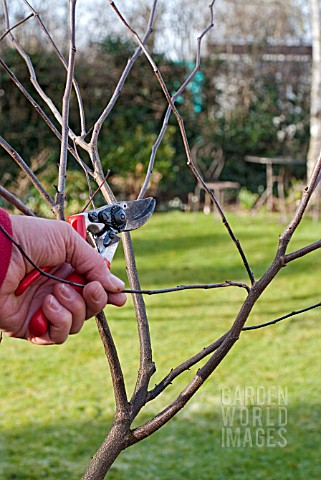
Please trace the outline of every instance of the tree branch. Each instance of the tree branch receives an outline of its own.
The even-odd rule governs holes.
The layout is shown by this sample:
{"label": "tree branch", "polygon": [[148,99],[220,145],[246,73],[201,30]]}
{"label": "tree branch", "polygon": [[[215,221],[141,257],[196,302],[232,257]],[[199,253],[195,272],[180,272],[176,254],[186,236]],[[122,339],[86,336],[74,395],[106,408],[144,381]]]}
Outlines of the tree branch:
{"label": "tree branch", "polygon": [[[121,93],[121,91],[127,78],[137,59],[140,55],[142,50],[140,45],[136,50],[132,56],[128,61],[126,66],[122,73],[117,85],[110,100],[100,116],[94,125],[90,143],[93,145],[97,145],[98,139],[99,134],[103,125],[105,121],[108,117],[115,105]],[[146,31],[142,41],[143,45],[146,43],[149,37],[152,32],[152,26],[154,21],[156,9],[157,4],[158,0],[154,0],[152,5],[149,19]]]}
{"label": "tree branch", "polygon": [[302,248],[281,257],[285,265],[290,262],[297,259],[302,257],[320,248],[321,246],[321,240],[319,240],[315,242]]}
{"label": "tree branch", "polygon": [[[63,55],[60,51],[42,20],[39,14],[30,4],[27,0],[23,0],[24,2],[32,12],[34,17],[35,17],[41,28],[45,34],[49,42],[52,46],[58,57],[67,71],[68,69],[68,65]],[[86,125],[84,108],[81,94],[80,89],[78,83],[74,77],[72,80],[78,103],[80,119],[81,129],[81,136],[86,136]]]}
{"label": "tree branch", "polygon": [[[62,116],[53,102],[46,94],[40,85],[37,79],[36,73],[30,58],[21,46],[17,41],[13,35],[11,30],[9,34],[12,42],[14,46],[18,52],[25,62],[29,72],[30,76],[30,80],[32,84],[36,91],[42,99],[46,104],[60,125],[62,125]],[[6,22],[6,26],[7,30],[10,30],[8,11],[7,6],[7,0],[2,0],[4,8],[4,13]],[[75,134],[72,130],[69,130],[69,135],[72,140],[77,138]]]}
{"label": "tree branch", "polygon": [[42,197],[50,207],[53,213],[57,213],[57,207],[54,201],[49,194],[44,188],[35,175],[17,152],[0,136],[0,144],[26,174],[29,178],[32,183],[36,188]]}
{"label": "tree branch", "polygon": [[[0,64],[7,73],[11,79],[14,83],[35,109],[37,112],[49,127],[56,137],[61,141],[61,134],[49,118],[45,113],[40,106],[28,92],[21,83],[12,71],[0,57]],[[68,150],[76,160],[86,172],[86,174],[93,176],[93,173],[85,162],[82,161],[76,151],[68,144]],[[74,135],[74,141],[76,138]]]}
{"label": "tree branch", "polygon": [[[213,11],[214,2],[209,6],[210,10],[210,22],[209,24],[197,39],[197,50],[196,57],[195,66],[193,70],[177,91],[172,97],[172,102],[174,103],[180,95],[184,92],[186,88],[194,78],[196,74],[200,69],[201,59],[201,48],[202,40],[207,33],[212,29],[214,25],[213,18]],[[172,113],[172,109],[169,104],[164,118],[163,124],[157,139],[153,146],[148,167],[147,172],[144,183],[140,191],[138,198],[143,198],[146,193],[150,180],[152,174],[157,151],[166,132],[170,115]]]}
{"label": "tree branch", "polygon": [[172,287],[160,289],[152,290],[145,289],[129,290],[124,290],[125,293],[136,293],[148,295],[156,295],[160,294],[167,293],[182,291],[196,289],[213,289],[229,287],[237,287],[246,289],[248,293],[250,291],[250,287],[244,283],[229,281],[213,284],[203,284],[181,285],[176,287]]}
{"label": "tree branch", "polygon": [[174,379],[184,372],[188,370],[211,353],[213,353],[222,343],[226,339],[227,333],[221,337],[217,340],[208,346],[203,348],[202,350],[181,364],[171,370],[167,376],[151,390],[148,393],[147,402],[154,400],[158,396],[172,383]]}
{"label": "tree branch", "polygon": [[235,343],[236,339],[232,338],[230,332],[226,336],[209,361],[200,369],[198,371],[196,375],[192,380],[178,396],[177,398],[158,414],[153,418],[132,431],[131,444],[139,442],[159,429],[175,416],[187,403],[198,390],[204,382],[215,369]]}
{"label": "tree branch", "polygon": [[[177,120],[180,130],[187,158],[187,165],[189,166],[197,180],[201,183],[204,189],[210,196],[218,211],[223,223],[235,245],[240,255],[252,285],[253,285],[255,281],[254,276],[248,261],[239,241],[236,237],[225,215],[214,194],[213,190],[209,189],[206,183],[203,179],[195,165],[192,158],[183,119],[179,113],[169,93],[160,71],[146,47],[140,39],[137,33],[133,30],[112,0],[109,0],[109,2],[121,21],[126,27],[138,43],[152,67],[162,89],[166,99]],[[215,0],[210,4],[212,9],[215,1]]]}
{"label": "tree branch", "polygon": [[291,221],[284,231],[280,237],[279,241],[279,245],[277,255],[279,257],[284,256],[287,248],[291,240],[293,235],[301,221],[305,212],[311,197],[318,184],[320,180],[321,172],[321,151],[315,165],[308,185],[305,189],[302,196],[300,203]]}
{"label": "tree branch", "polygon": [[[131,417],[133,420],[146,401],[147,391],[150,379],[156,369],[152,357],[152,353],[150,333],[145,304],[144,300],[141,294],[133,294],[132,296],[134,304],[137,322],[140,347],[140,362],[136,384],[130,403],[131,403]],[[128,274],[128,278],[131,288],[138,291],[140,287],[135,259],[132,242],[128,232],[123,234],[125,240],[123,244]]]}
{"label": "tree branch", "polygon": [[129,417],[129,406],[124,379],[124,377],[118,355],[116,347],[107,322],[104,312],[100,312],[96,317],[99,332],[103,343],[111,374],[114,390],[116,406],[116,416],[121,417],[127,412],[127,417]]}
{"label": "tree branch", "polygon": [[60,155],[58,181],[58,191],[56,197],[56,201],[58,206],[59,218],[63,220],[64,216],[65,187],[66,181],[67,159],[68,146],[69,128],[69,108],[74,72],[76,51],[75,40],[75,22],[76,6],[77,0],[70,0],[70,31],[69,54],[69,58],[65,90],[63,98],[62,111],[62,135]]}
{"label": "tree branch", "polygon": [[2,36],[0,36],[0,42],[11,32],[16,28],[29,20],[29,19],[34,17],[34,14],[30,14],[30,15],[24,18],[11,27],[6,29],[6,30]]}
{"label": "tree branch", "polygon": [[305,308],[293,311],[287,314],[270,321],[261,324],[243,327],[242,331],[248,331],[255,330],[269,326],[280,322],[291,317],[301,314],[316,308],[321,307],[321,302],[318,303]]}
{"label": "tree branch", "polygon": [[35,215],[20,199],[10,192],[5,188],[1,186],[0,187],[0,196],[1,196],[15,207],[21,212],[25,215],[30,216],[35,216]]}
{"label": "tree branch", "polygon": [[[155,370],[154,364],[152,360],[152,354],[150,336],[145,304],[141,295],[133,294],[133,299],[138,328],[140,347],[140,365],[136,384],[131,401],[132,408],[131,419],[136,415],[145,402],[149,380]],[[122,236],[123,249],[125,254],[127,274],[130,286],[134,290],[140,290],[140,287],[135,259],[130,233],[126,232]],[[96,180],[101,186],[101,190],[104,197],[108,203],[114,203],[116,199],[107,182],[104,182],[104,178],[101,163],[96,149],[91,145],[90,153],[96,176]]]}

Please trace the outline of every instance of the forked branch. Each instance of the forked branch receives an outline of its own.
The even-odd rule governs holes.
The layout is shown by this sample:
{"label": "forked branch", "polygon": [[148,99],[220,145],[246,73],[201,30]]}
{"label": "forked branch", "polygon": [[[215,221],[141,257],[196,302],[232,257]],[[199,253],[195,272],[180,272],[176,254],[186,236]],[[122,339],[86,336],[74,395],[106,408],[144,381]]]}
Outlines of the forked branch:
{"label": "forked branch", "polygon": [[[253,285],[255,281],[254,276],[244,251],[239,241],[236,237],[214,193],[214,191],[209,188],[198,170],[192,158],[191,152],[185,128],[184,121],[182,118],[175,105],[175,97],[172,97],[169,92],[160,70],[156,64],[152,56],[136,32],[131,27],[126,20],[117,7],[114,1],[109,0],[109,2],[121,21],[126,27],[140,46],[146,57],[153,69],[155,75],[162,89],[166,99],[169,105],[170,109],[174,114],[178,123],[185,150],[188,165],[192,171],[198,182],[202,185],[204,189],[209,195],[217,209],[224,225],[227,230],[239,253],[252,285]],[[210,6],[211,14],[211,18],[213,18],[213,9],[215,0],[213,0]],[[204,30],[206,32],[211,28],[212,24]]]}

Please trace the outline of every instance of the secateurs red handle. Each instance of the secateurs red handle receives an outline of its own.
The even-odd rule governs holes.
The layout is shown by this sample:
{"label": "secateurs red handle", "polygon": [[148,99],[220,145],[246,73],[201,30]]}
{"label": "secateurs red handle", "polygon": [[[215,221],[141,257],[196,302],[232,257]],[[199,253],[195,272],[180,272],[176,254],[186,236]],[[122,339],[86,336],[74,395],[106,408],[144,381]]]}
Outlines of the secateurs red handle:
{"label": "secateurs red handle", "polygon": [[[34,314],[31,319],[28,326],[30,334],[35,337],[42,337],[48,331],[49,323],[41,306]],[[20,283],[15,293],[16,296],[22,295],[28,287],[29,288],[42,274],[37,270],[32,270]],[[75,216],[69,217],[68,221],[79,234],[85,239],[86,237],[86,228],[84,219],[80,216]],[[82,275],[74,272],[65,279],[71,282],[86,285],[86,278]],[[80,294],[82,291],[82,287],[72,285],[72,288]],[[48,266],[42,268],[42,271],[49,272],[53,267]],[[76,219],[73,217],[80,217]]]}
{"label": "secateurs red handle", "polygon": [[[136,229],[145,224],[152,214],[155,208],[156,203],[154,199],[150,197],[148,198],[125,202],[119,202],[86,212],[70,216],[67,220],[71,225],[85,240],[89,237],[91,243],[103,257],[109,269],[120,238],[116,235],[119,233]],[[44,336],[49,327],[49,323],[44,314],[41,306],[29,321],[29,331],[32,336],[39,337]],[[15,292],[17,296],[23,294],[27,288],[31,286],[40,276],[41,272],[33,270],[23,279]],[[86,278],[74,271],[66,280],[86,286]],[[71,285],[78,293],[82,293],[82,287]],[[46,272],[50,271],[52,267],[48,266],[41,269]]]}
{"label": "secateurs red handle", "polygon": [[[42,307],[40,307],[35,313],[32,317],[29,323],[29,331],[33,337],[42,337],[46,333],[48,329],[49,323],[47,319],[44,314]],[[86,281],[85,277],[76,273],[72,273],[72,274],[68,276],[66,280],[77,283],[85,285]],[[82,287],[72,285],[73,289],[80,293],[82,292]]]}

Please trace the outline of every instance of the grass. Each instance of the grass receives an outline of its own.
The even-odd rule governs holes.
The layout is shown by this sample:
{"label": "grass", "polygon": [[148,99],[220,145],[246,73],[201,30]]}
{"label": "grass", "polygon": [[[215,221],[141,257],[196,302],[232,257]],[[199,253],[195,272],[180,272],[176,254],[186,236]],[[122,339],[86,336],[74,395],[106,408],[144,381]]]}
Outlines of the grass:
{"label": "grass", "polygon": [[[246,479],[316,480],[321,478],[320,447],[321,410],[319,373],[321,341],[319,333],[320,310],[315,310],[266,329],[245,333],[215,373],[181,413],[165,427],[148,439],[124,452],[115,463],[108,478],[112,480],[139,480]],[[0,349],[1,372],[0,417],[0,478],[6,480],[79,479],[107,432],[113,415],[113,399],[111,383],[101,344],[93,321],[88,321],[80,335],[71,337],[64,346],[39,348],[18,340],[4,339]],[[200,214],[155,214],[148,225],[132,234],[143,288],[155,288],[192,283],[212,283],[226,280],[247,281],[242,263],[221,222]],[[228,328],[244,298],[244,291],[228,288],[214,291],[189,291],[145,298],[149,314],[154,356],[157,368],[153,383],[159,381],[171,368],[209,343]],[[249,320],[249,324],[260,323],[320,301],[319,294],[321,259],[318,251],[285,268],[259,301]],[[231,223],[246,252],[256,277],[263,273],[273,258],[279,235],[283,228],[276,217],[263,215],[254,217],[232,214]],[[277,444],[279,421],[268,419],[269,402],[260,405],[263,421],[263,435],[260,447],[255,439],[258,428],[249,399],[244,410],[233,395],[248,388],[270,392],[279,387],[288,391],[286,445],[283,449]],[[124,369],[129,394],[133,390],[138,364],[138,348],[135,322],[130,299],[126,307],[119,309],[108,307],[107,313]],[[247,429],[254,440],[251,445],[242,440],[238,446],[223,447],[224,410],[241,415],[242,411],[249,416],[246,420],[239,418],[233,421],[233,433],[240,427],[242,436]],[[138,424],[153,415],[176,395],[194,373],[195,368],[177,381],[154,403],[148,404],[138,420]],[[300,228],[293,241],[293,249],[321,238],[321,224],[315,225],[308,218]],[[113,271],[124,278],[125,269],[120,248],[113,264]],[[225,406],[221,392],[228,390],[232,395],[231,405]],[[272,405],[273,415],[279,412],[279,406]]]}

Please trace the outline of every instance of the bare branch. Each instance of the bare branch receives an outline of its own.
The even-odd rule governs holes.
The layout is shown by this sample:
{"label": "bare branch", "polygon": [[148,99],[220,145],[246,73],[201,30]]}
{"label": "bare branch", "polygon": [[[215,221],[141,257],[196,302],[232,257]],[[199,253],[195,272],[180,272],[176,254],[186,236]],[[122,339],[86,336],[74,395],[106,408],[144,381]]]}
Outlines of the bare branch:
{"label": "bare branch", "polygon": [[[142,295],[135,293],[133,299],[139,334],[140,348],[140,363],[138,375],[135,388],[130,402],[131,406],[131,418],[134,418],[145,403],[147,394],[148,385],[151,377],[155,370],[155,366],[152,360],[152,353],[150,335],[145,304]],[[135,259],[131,237],[129,232],[125,232],[122,236],[123,245],[126,262],[127,273],[131,289],[136,292],[140,290],[140,287]],[[101,190],[107,202],[111,203],[116,201],[114,196],[104,178],[102,174],[101,164],[96,149],[91,149],[90,153],[92,157],[92,163],[95,167],[97,181],[101,184]]]}
{"label": "bare branch", "polygon": [[21,212],[25,215],[30,216],[35,216],[35,215],[20,199],[10,192],[5,188],[1,186],[0,187],[0,196],[1,196],[15,207]]}
{"label": "bare branch", "polygon": [[153,59],[147,48],[136,32],[128,23],[117,7],[113,0],[109,0],[110,5],[114,10],[121,21],[126,27],[135,39],[151,65],[156,76],[160,84],[165,96],[167,101],[171,107],[174,112],[179,116],[179,114],[172,101],[171,97],[169,93],[166,85],[163,79],[159,69]]}
{"label": "bare branch", "polygon": [[[204,37],[214,25],[213,20],[213,11],[214,1],[209,7],[210,9],[210,23],[204,30],[198,38],[196,43],[198,43],[196,57],[195,66],[193,70],[177,91],[172,97],[172,101],[174,104],[178,97],[183,93],[186,88],[194,78],[196,74],[200,69],[201,59],[201,50],[202,40]],[[145,194],[149,184],[153,169],[156,155],[158,149],[160,145],[165,133],[167,129],[169,118],[173,108],[169,105],[166,112],[161,130],[155,143],[152,149],[151,155],[149,163],[145,180],[140,192],[138,198],[143,198]]]}
{"label": "bare branch", "polygon": [[285,264],[286,264],[294,260],[302,257],[320,248],[321,248],[321,239],[317,241],[304,247],[284,256],[285,257],[281,257],[284,263]]}
{"label": "bare branch", "polygon": [[60,155],[58,183],[58,191],[56,197],[60,219],[64,219],[65,183],[66,185],[67,156],[68,150],[69,122],[69,107],[72,88],[72,84],[74,76],[75,58],[76,54],[75,37],[75,22],[76,6],[77,0],[70,0],[70,34],[69,57],[65,90],[63,98],[62,111],[62,135]]}
{"label": "bare branch", "polygon": [[0,144],[8,153],[19,166],[26,174],[29,178],[32,183],[36,188],[42,197],[50,207],[54,214],[57,212],[57,207],[54,201],[49,194],[44,188],[35,175],[28,166],[18,153],[0,136]]}
{"label": "bare branch", "polygon": [[[124,293],[147,295],[152,295],[196,289],[213,289],[229,287],[237,287],[246,289],[249,293],[249,287],[245,284],[238,282],[227,281],[222,283],[214,284],[204,284],[184,285],[176,287],[166,288],[157,290],[135,289],[123,289]],[[49,274],[43,270],[32,261],[21,245],[17,244],[10,234],[3,229],[7,237],[13,243],[32,266],[42,275],[52,279],[78,287],[84,287],[85,285],[70,281],[67,281],[62,278]],[[26,207],[18,198],[0,185],[0,195],[19,209],[23,213],[28,216],[35,216],[33,212]]]}
{"label": "bare branch", "polygon": [[287,247],[293,235],[301,221],[305,212],[311,197],[316,187],[320,180],[321,170],[321,151],[314,167],[308,186],[306,187],[301,199],[300,203],[291,221],[284,231],[280,237],[279,242],[279,246],[277,255],[280,257],[285,255]]}
{"label": "bare branch", "polygon": [[230,331],[226,336],[211,358],[203,367],[199,369],[196,375],[178,396],[177,398],[158,414],[149,421],[133,430],[131,442],[133,444],[139,442],[159,429],[176,415],[187,403],[202,385],[204,382],[215,369],[225,356],[226,354],[232,347],[235,342],[231,337]]}
{"label": "bare branch", "polygon": [[[147,394],[148,385],[151,377],[155,371],[155,365],[152,358],[152,353],[150,333],[144,300],[141,294],[134,294],[132,295],[135,308],[140,346],[140,362],[136,384],[131,400],[132,409],[131,414],[132,418],[134,418],[145,403]],[[135,259],[132,242],[128,232],[123,234],[126,240],[123,244],[124,251],[128,273],[128,278],[131,288],[135,290],[140,290],[140,287]]]}
{"label": "bare branch", "polygon": [[176,367],[172,369],[166,377],[158,384],[154,388],[148,392],[147,401],[148,402],[154,399],[164,391],[173,381],[176,378],[182,373],[188,370],[211,353],[213,353],[222,343],[226,339],[227,333],[221,337],[213,343],[203,349],[192,357]]}
{"label": "bare branch", "polygon": [[[152,354],[150,336],[145,304],[142,295],[133,294],[133,299],[138,328],[139,339],[140,343],[140,363],[136,386],[131,401],[132,408],[131,419],[135,416],[143,405],[146,399],[148,384],[151,377],[155,370],[154,364],[152,360]],[[127,274],[130,286],[134,290],[140,290],[140,287],[135,259],[131,237],[129,231],[122,234],[122,240],[126,263]],[[108,203],[114,203],[116,199],[107,182],[104,182],[100,160],[96,149],[90,149],[92,163],[95,167],[96,175],[96,179],[101,185],[101,190],[104,197]]]}
{"label": "bare branch", "polygon": [[[99,133],[105,121],[114,107],[116,102],[120,95],[121,91],[128,76],[137,59],[140,55],[142,50],[140,46],[136,50],[133,55],[128,61],[126,66],[122,73],[120,78],[111,98],[108,103],[101,115],[94,125],[91,140],[91,145],[97,145]],[[146,31],[142,41],[143,45],[146,43],[149,37],[152,32],[152,26],[154,21],[157,3],[158,0],[154,0],[153,3]]]}
{"label": "bare branch", "polygon": [[30,14],[30,15],[24,18],[11,27],[6,29],[6,30],[2,36],[0,36],[0,42],[12,31],[16,28],[29,20],[29,19],[34,17],[34,14]]}
{"label": "bare branch", "polygon": [[248,331],[255,330],[269,326],[280,322],[284,320],[300,314],[311,310],[317,308],[321,307],[321,302],[318,303],[305,308],[293,311],[292,312],[277,318],[271,321],[256,325],[243,327],[242,331]]}
{"label": "bare branch", "polygon": [[[30,4],[27,0],[23,0],[24,2],[33,13],[34,18],[35,17],[57,55],[66,70],[68,69],[68,65],[63,55],[60,51],[42,20],[39,14]],[[85,114],[81,94],[78,83],[74,77],[73,79],[73,85],[76,95],[78,103],[79,109],[80,120],[81,128],[81,136],[86,136],[86,129]]]}
{"label": "bare branch", "polygon": [[[18,52],[25,62],[29,71],[30,76],[30,80],[33,86],[42,99],[47,105],[60,125],[62,125],[62,117],[59,111],[51,99],[44,91],[41,87],[39,83],[32,63],[30,57],[29,57],[10,31],[9,35],[12,42]],[[6,23],[6,29],[10,30],[9,17],[8,15],[7,2],[6,0],[2,0],[3,4]],[[70,138],[74,140],[76,137],[75,133],[69,129],[69,134]]]}
{"label": "bare branch", "polygon": [[116,406],[116,415],[123,415],[126,411],[129,417],[129,407],[123,373],[120,363],[116,347],[107,322],[104,312],[100,312],[96,318],[99,332],[105,349],[105,353],[108,360],[114,389]]}
{"label": "bare branch", "polygon": [[[49,127],[56,137],[61,141],[61,134],[49,118],[45,113],[40,106],[28,92],[18,79],[10,68],[6,65],[4,61],[0,58],[0,64],[7,73],[11,79],[35,109],[37,112]],[[93,176],[93,173],[87,165],[81,160],[79,156],[73,148],[68,144],[68,150],[78,162],[86,172],[86,174]],[[74,141],[76,138],[74,136]]]}
{"label": "bare branch", "polygon": [[248,293],[250,290],[249,286],[245,284],[240,282],[227,281],[222,283],[210,284],[200,284],[186,285],[182,285],[175,287],[166,288],[153,290],[142,289],[138,290],[124,290],[125,293],[136,293],[148,295],[153,295],[167,293],[182,291],[196,289],[213,289],[229,287],[237,287],[246,289]]}
{"label": "bare branch", "polygon": [[[160,71],[146,47],[140,39],[137,33],[132,29],[119,10],[113,1],[109,0],[109,2],[121,21],[131,33],[140,46],[152,67],[155,74],[159,82],[167,101],[177,120],[180,130],[187,158],[187,164],[190,168],[197,179],[202,185],[204,189],[210,196],[218,211],[223,223],[235,245],[240,255],[251,282],[253,286],[255,281],[254,276],[248,261],[239,241],[236,237],[225,215],[214,194],[213,190],[209,189],[206,183],[200,174],[193,161],[183,120],[178,111],[169,93]],[[215,1],[215,0],[210,4],[212,9]]]}

